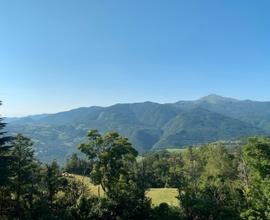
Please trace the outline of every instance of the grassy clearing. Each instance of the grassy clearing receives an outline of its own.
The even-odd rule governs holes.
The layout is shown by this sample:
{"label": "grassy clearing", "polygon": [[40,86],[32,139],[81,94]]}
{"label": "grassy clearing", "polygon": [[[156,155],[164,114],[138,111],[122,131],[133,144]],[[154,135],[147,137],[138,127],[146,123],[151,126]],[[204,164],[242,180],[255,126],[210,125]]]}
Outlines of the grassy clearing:
{"label": "grassy clearing", "polygon": [[153,206],[157,206],[162,203],[166,203],[171,206],[178,206],[178,201],[176,197],[178,194],[177,189],[173,188],[152,188],[147,192],[147,196],[152,199],[152,204]]}
{"label": "grassy clearing", "polygon": [[181,149],[177,148],[167,148],[166,151],[168,151],[170,153],[182,153],[182,152],[186,151],[186,148]]}
{"label": "grassy clearing", "polygon": [[[173,188],[152,188],[146,193],[149,198],[151,198],[153,206],[157,206],[162,203],[166,203],[169,205],[174,206],[178,206],[178,201],[176,198],[176,197],[178,194],[177,189]],[[78,175],[74,175],[76,179],[81,181],[88,187],[89,187],[91,193],[95,195],[98,195],[98,191],[100,191],[100,196],[104,196],[104,193],[101,187],[96,186],[91,183],[89,178],[87,177],[82,176]]]}
{"label": "grassy clearing", "polygon": [[105,195],[103,189],[102,191],[102,187],[93,185],[90,181],[90,178],[88,177],[78,175],[74,175],[76,179],[84,183],[84,185],[85,185],[90,189],[90,193],[94,195],[98,196],[99,192],[100,194],[100,196],[104,196]]}

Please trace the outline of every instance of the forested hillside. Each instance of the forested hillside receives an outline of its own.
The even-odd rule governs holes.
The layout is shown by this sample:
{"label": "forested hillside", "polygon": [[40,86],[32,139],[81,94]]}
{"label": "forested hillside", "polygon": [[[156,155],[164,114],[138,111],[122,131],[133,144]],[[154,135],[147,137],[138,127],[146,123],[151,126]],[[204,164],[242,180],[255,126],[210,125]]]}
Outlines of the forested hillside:
{"label": "forested hillside", "polygon": [[270,102],[239,101],[234,99],[221,97],[216,95],[211,95],[195,101],[182,101],[170,104],[161,104],[149,102],[129,104],[118,104],[108,107],[97,107],[81,108],[59,113],[7,119],[9,123],[8,129],[11,133],[21,133],[30,137],[35,141],[35,149],[39,158],[44,161],[50,161],[53,159],[57,159],[62,162],[76,150],[76,146],[84,140],[85,135],[89,129],[95,128],[100,130],[101,132],[116,131],[129,138],[139,152],[145,152],[153,149],[170,148],[181,148],[185,146],[203,144],[219,140],[225,140],[232,139],[254,135],[266,135],[270,134]]}
{"label": "forested hillside", "polygon": [[[74,154],[67,162],[64,168],[60,168],[56,161],[49,164],[42,163],[37,160],[32,148],[33,142],[28,138],[20,134],[13,137],[8,136],[2,131],[5,126],[0,117],[0,159],[1,167],[0,190],[0,219],[6,220],[11,219],[71,220],[75,219],[84,220],[202,220],[213,219],[222,220],[269,219],[270,185],[269,171],[270,163],[270,138],[249,138],[245,145],[228,149],[219,143],[211,144],[198,148],[188,148],[178,152],[151,152],[138,159],[138,153],[132,146],[126,138],[115,132],[109,132],[102,135],[96,130],[89,131],[86,140],[79,145],[78,149],[85,157],[81,158]],[[154,199],[158,199],[163,191],[168,193],[171,188],[174,203],[169,203],[166,198],[160,203],[155,203]],[[96,187],[95,193],[89,185]],[[155,195],[156,190],[161,193]],[[88,184],[83,180],[87,178]]]}

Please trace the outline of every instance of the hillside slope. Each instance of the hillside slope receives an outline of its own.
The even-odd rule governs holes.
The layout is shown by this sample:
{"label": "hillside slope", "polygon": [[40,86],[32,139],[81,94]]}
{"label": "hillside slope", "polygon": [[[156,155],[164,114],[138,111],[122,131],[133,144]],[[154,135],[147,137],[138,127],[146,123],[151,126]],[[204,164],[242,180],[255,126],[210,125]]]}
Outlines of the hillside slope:
{"label": "hillside slope", "polygon": [[247,123],[201,108],[192,108],[194,109],[187,110],[179,114],[174,118],[169,121],[163,128],[164,132],[162,136],[158,142],[154,146],[154,148],[175,147],[202,144],[211,142],[219,140],[224,140],[248,136],[253,135],[262,135],[267,133],[264,130],[253,126]]}
{"label": "hillside slope", "polygon": [[111,131],[116,131],[128,137],[138,151],[143,152],[153,149],[173,147],[180,148],[187,145],[200,144],[214,141],[222,139],[231,139],[245,136],[256,135],[266,135],[270,134],[270,102],[239,101],[235,99],[227,98],[215,95],[210,95],[194,101],[182,101],[170,104],[161,104],[150,102],[127,104],[118,104],[107,107],[88,107],[80,108],[69,111],[52,114],[47,114],[17,118],[8,119],[9,124],[7,129],[12,133],[22,133],[32,138],[36,142],[35,147],[39,158],[44,161],[49,161],[53,159],[57,159],[63,162],[69,155],[75,151],[78,144],[85,140],[86,133],[90,129],[96,128],[102,132]]}

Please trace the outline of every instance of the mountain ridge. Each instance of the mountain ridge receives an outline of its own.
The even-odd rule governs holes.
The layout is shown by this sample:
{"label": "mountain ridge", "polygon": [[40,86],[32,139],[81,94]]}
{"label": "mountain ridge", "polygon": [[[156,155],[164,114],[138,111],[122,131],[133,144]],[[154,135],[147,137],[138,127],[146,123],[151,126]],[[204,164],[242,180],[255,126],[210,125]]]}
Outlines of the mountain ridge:
{"label": "mountain ridge", "polygon": [[153,102],[129,103],[121,103],[105,107],[94,106],[90,107],[83,107],[53,114],[48,114],[29,116],[9,121],[8,128],[12,134],[18,133],[22,133],[32,138],[35,142],[36,151],[41,160],[49,161],[54,158],[64,160],[72,153],[76,150],[76,146],[84,140],[88,130],[93,128],[98,129],[102,132],[112,131],[116,131],[129,138],[136,149],[141,152],[162,148],[176,147],[179,148],[190,145],[208,143],[213,141],[257,135],[270,135],[270,102],[259,102],[233,99],[212,94],[193,101],[180,101],[173,103],[169,103],[161,104]]}
{"label": "mountain ridge", "polygon": [[129,103],[116,103],[111,105],[105,106],[97,106],[93,105],[93,106],[73,108],[71,109],[59,112],[50,113],[32,114],[24,116],[10,117],[5,117],[6,122],[8,122],[12,121],[12,122],[23,119],[27,118],[38,117],[44,117],[53,115],[61,113],[67,113],[72,111],[81,109],[98,108],[107,108],[118,105],[140,104],[147,104],[147,103],[163,105],[174,105],[178,103],[198,102],[206,101],[210,99],[213,99],[218,100],[216,99],[223,100],[228,100],[226,101],[232,100],[238,102],[243,102],[270,103],[270,101],[259,101],[248,99],[237,99],[223,96],[213,93],[211,94],[210,94],[194,100],[182,100],[170,103],[164,102],[166,103],[160,103],[152,101],[148,101]]}

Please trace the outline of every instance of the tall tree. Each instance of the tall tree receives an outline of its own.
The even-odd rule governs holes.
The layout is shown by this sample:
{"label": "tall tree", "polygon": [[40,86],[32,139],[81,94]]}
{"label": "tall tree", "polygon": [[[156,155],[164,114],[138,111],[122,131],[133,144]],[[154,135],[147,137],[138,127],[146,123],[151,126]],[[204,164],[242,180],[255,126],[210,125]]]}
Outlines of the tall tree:
{"label": "tall tree", "polygon": [[145,191],[144,184],[140,178],[143,172],[137,172],[140,170],[137,165],[136,158],[138,154],[137,152],[128,141],[128,139],[121,136],[115,132],[110,132],[102,135],[96,130],[91,130],[88,134],[88,143],[79,145],[79,149],[88,156],[88,157],[93,163],[93,169],[90,174],[90,176],[94,184],[101,185],[107,197],[111,203],[113,208],[112,209],[116,216],[121,219],[145,219],[146,212],[142,211],[148,208],[149,203],[145,196]]}
{"label": "tall tree", "polygon": [[234,162],[234,156],[228,152],[222,144],[213,144],[204,148],[201,152],[206,159],[206,163],[203,171],[201,176],[200,191],[200,196],[202,203],[200,206],[200,215],[206,218],[211,219],[239,219],[240,212],[239,201],[241,198],[239,192],[238,184],[236,184],[237,178],[237,166]]}
{"label": "tall tree", "polygon": [[184,161],[183,170],[183,176],[181,177],[181,181],[179,181],[179,185],[178,188],[179,194],[178,198],[180,201],[181,205],[184,210],[186,217],[188,220],[192,220],[197,218],[197,210],[200,202],[199,195],[199,188],[200,178],[203,168],[203,166],[201,160],[200,155],[198,155],[197,151],[192,148],[188,148],[188,150],[184,153],[183,157]]}
{"label": "tall tree", "polygon": [[82,175],[86,176],[88,172],[89,173],[91,169],[91,164],[85,160],[80,158],[79,157],[76,153],[73,153],[71,157],[67,161],[64,167],[64,170],[70,173]]}
{"label": "tall tree", "polygon": [[[6,135],[6,132],[2,130],[5,128],[6,124],[6,123],[3,122],[3,118],[0,117],[0,174],[1,172],[0,179],[0,188],[6,185],[8,181],[9,171],[9,166],[11,161],[10,152],[11,145],[9,144],[12,139],[12,137]],[[1,105],[2,104],[0,100],[0,107]]]}
{"label": "tall tree", "polygon": [[[12,161],[12,159],[10,155],[10,151],[11,147],[10,142],[12,139],[12,137],[6,135],[6,133],[4,129],[6,125],[3,121],[3,119],[0,114],[0,217],[1,219],[5,215],[6,211],[6,210],[10,208],[11,194],[7,186],[9,185],[10,169],[10,165]],[[0,107],[1,105],[1,100],[0,102]]]}
{"label": "tall tree", "polygon": [[53,208],[55,197],[58,191],[59,192],[60,191],[62,186],[63,186],[63,181],[64,179],[61,174],[60,168],[56,161],[54,161],[50,164],[46,164],[43,176],[43,182],[46,193],[45,197],[46,201],[50,208]]}
{"label": "tall tree", "polygon": [[251,138],[246,146],[243,148],[242,153],[241,173],[240,174],[243,190],[246,200],[246,207],[243,211],[241,216],[245,219],[270,219],[270,140],[268,139]]}
{"label": "tall tree", "polygon": [[12,142],[13,149],[12,150],[11,155],[14,160],[11,166],[11,171],[12,175],[11,180],[11,188],[15,198],[15,211],[16,217],[20,218],[22,214],[22,210],[27,208],[26,201],[29,201],[31,207],[33,192],[33,183],[36,173],[34,173],[34,168],[38,165],[34,157],[34,152],[32,148],[33,142],[28,138],[20,134],[18,134]]}
{"label": "tall tree", "polygon": [[238,200],[241,199],[239,195],[238,190],[235,186],[235,182],[237,178],[237,171],[236,166],[233,166],[233,158],[222,145],[214,145],[205,146],[199,149],[195,149],[189,148],[183,155],[183,167],[179,169],[180,171],[179,179],[178,183],[180,203],[185,213],[187,219],[191,220],[198,219],[239,219],[240,209]]}
{"label": "tall tree", "polygon": [[128,141],[128,139],[121,136],[115,132],[110,132],[104,135],[100,135],[97,130],[91,130],[88,134],[88,143],[79,145],[79,149],[88,156],[89,159],[93,162],[94,166],[92,171],[90,175],[93,182],[98,185],[100,184],[105,192],[109,194],[112,190],[113,184],[117,184],[121,176],[124,175],[124,176],[130,171],[125,169],[125,163],[135,163],[136,161],[137,152],[131,145]]}

